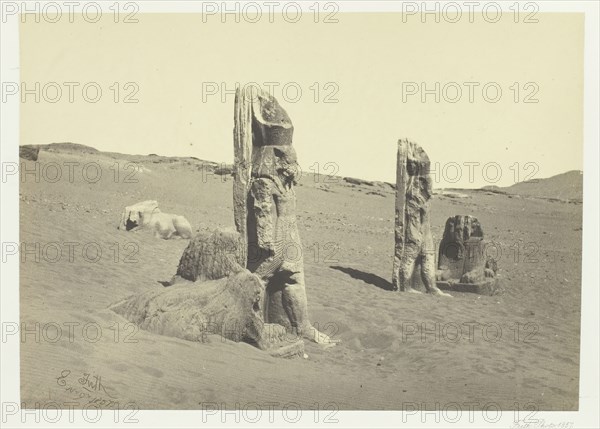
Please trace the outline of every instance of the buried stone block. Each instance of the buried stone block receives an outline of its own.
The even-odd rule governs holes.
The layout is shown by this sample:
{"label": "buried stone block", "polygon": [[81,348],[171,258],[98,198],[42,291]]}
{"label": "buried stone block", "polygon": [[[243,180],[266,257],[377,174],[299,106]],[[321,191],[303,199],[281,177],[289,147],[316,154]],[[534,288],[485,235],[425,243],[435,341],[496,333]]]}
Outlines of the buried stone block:
{"label": "buried stone block", "polygon": [[241,249],[240,242],[240,235],[235,231],[218,229],[213,231],[200,231],[197,235],[193,237],[181,256],[176,275],[171,283],[175,283],[178,277],[191,281],[201,281],[219,279],[227,276],[229,273],[242,271],[243,267],[239,263]]}
{"label": "buried stone block", "polygon": [[221,279],[203,282],[191,282],[183,280],[170,287],[160,290],[154,290],[130,297],[112,306],[112,310],[145,330],[158,334],[199,342],[208,342],[214,334],[235,342],[246,342],[277,357],[291,357],[304,354],[304,342],[296,338],[289,339],[283,326],[264,323],[262,312],[263,287],[259,278],[245,270]]}
{"label": "buried stone block", "polygon": [[157,334],[181,338],[189,341],[208,342],[212,336],[217,335],[235,342],[246,342],[276,357],[286,357],[303,356],[304,342],[300,338],[290,336],[283,326],[264,322],[265,286],[259,277],[240,266],[236,261],[239,239],[238,232],[216,230],[198,234],[190,242],[181,257],[177,274],[167,287],[131,296],[113,305],[112,310],[143,329]]}
{"label": "buried stone block", "polygon": [[486,257],[485,249],[486,245],[481,225],[475,217],[458,215],[448,219],[446,223],[443,237],[439,247],[438,260],[438,267],[436,275],[437,280],[436,284],[441,289],[492,295],[497,290],[497,266],[494,260]]}

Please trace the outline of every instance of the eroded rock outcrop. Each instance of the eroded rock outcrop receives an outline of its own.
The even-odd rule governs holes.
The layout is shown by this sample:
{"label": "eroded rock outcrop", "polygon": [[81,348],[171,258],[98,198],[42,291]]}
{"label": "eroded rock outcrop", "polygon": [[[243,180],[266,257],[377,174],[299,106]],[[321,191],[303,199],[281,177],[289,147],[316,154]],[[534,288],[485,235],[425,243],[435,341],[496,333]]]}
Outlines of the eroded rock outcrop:
{"label": "eroded rock outcrop", "polygon": [[40,146],[24,145],[19,147],[19,157],[23,159],[34,161],[37,161],[39,156]]}

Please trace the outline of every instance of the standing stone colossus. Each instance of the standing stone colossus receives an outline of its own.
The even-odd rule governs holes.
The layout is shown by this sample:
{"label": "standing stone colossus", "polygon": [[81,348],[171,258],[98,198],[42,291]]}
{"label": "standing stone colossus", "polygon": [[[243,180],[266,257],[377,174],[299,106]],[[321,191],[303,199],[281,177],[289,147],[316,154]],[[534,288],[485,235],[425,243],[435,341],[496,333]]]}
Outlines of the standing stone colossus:
{"label": "standing stone colossus", "polygon": [[401,138],[398,142],[396,195],[395,210],[395,248],[392,281],[393,289],[406,292],[420,293],[413,286],[413,276],[417,270],[428,293],[444,296],[451,296],[441,291],[436,285],[435,252],[430,226],[430,201],[433,194],[432,183],[430,175],[430,161],[424,150],[417,144]]}
{"label": "standing stone colossus", "polygon": [[288,115],[273,96],[253,87],[246,87],[245,90],[237,89],[235,98],[234,155],[234,215],[236,227],[241,236],[240,264],[260,277],[266,283],[265,302],[265,321],[282,325],[290,332],[310,339],[318,343],[331,343],[331,339],[313,327],[308,316],[301,244],[296,221],[296,198],[294,189],[300,171],[292,141],[293,125]]}

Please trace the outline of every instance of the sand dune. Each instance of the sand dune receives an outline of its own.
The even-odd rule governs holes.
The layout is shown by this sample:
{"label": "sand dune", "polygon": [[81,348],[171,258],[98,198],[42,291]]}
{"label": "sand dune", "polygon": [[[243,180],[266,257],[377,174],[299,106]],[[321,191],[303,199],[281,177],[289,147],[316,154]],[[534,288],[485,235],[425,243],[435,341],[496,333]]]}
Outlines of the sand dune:
{"label": "sand dune", "polygon": [[537,178],[516,183],[510,187],[501,188],[494,186],[485,187],[482,189],[497,192],[510,194],[527,197],[543,198],[547,199],[568,201],[581,203],[583,200],[583,172],[578,170],[573,170],[547,178]]}

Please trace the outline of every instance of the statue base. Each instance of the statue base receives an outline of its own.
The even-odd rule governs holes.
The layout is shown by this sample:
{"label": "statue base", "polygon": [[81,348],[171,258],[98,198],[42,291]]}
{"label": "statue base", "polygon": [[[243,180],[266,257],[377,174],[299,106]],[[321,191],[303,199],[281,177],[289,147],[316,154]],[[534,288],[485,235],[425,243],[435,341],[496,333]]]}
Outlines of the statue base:
{"label": "statue base", "polygon": [[303,357],[305,351],[304,346],[304,341],[300,339],[292,343],[285,342],[280,344],[275,345],[266,350],[270,356],[278,358],[285,358],[290,359],[292,358]]}
{"label": "statue base", "polygon": [[494,295],[498,289],[498,278],[489,278],[484,281],[476,283],[462,283],[458,280],[436,281],[436,284],[439,289],[449,291],[474,293],[482,295]]}

